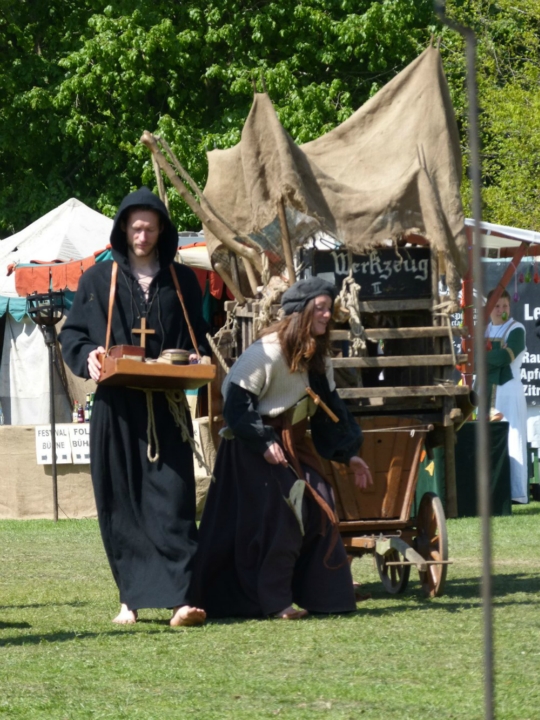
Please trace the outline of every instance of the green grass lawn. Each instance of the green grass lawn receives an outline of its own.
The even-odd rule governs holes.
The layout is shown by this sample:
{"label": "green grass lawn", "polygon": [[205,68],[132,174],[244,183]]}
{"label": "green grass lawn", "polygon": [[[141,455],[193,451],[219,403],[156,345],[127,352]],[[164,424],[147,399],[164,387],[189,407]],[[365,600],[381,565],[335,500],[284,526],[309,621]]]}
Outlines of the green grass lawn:
{"label": "green grass lawn", "polygon": [[[201,628],[169,629],[167,611],[141,611],[141,621],[131,629],[113,626],[110,621],[117,609],[117,599],[95,521],[0,521],[2,566],[0,605],[0,716],[11,720],[138,719],[167,720],[172,719],[317,718],[377,720],[474,719],[483,717],[481,610],[479,596],[480,537],[477,519],[449,521],[451,565],[445,597],[425,601],[414,573],[404,596],[386,596],[370,558],[354,562],[354,574],[372,594],[372,599],[360,604],[356,614],[338,617],[313,617],[301,622],[266,621],[212,622]],[[517,509],[512,517],[494,519],[496,688],[497,720],[539,720],[540,710],[540,503]]]}

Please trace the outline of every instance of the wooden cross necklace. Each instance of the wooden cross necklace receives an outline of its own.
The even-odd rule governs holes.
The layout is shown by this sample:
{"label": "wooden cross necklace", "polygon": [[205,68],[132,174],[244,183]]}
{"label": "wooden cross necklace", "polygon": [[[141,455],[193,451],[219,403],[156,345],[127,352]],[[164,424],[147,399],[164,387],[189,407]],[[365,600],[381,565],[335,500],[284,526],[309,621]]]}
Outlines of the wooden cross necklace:
{"label": "wooden cross necklace", "polygon": [[141,329],[132,329],[132,334],[139,334],[141,337],[140,341],[140,345],[144,350],[146,347],[146,335],[155,334],[156,331],[152,329],[146,327],[146,317],[141,317]]}
{"label": "wooden cross necklace", "polygon": [[[145,306],[145,315],[139,315],[141,323],[140,329],[132,329],[132,334],[136,334],[140,335],[140,347],[146,350],[146,336],[156,334],[156,331],[147,327],[147,318],[155,298],[158,292],[158,288],[155,289],[154,295],[150,298],[149,295],[150,286],[155,276],[159,271],[159,266],[153,268],[149,266],[145,275],[140,268],[138,272],[136,267],[132,267],[133,275],[139,291],[141,293],[143,302]],[[157,263],[157,254],[155,260]]]}

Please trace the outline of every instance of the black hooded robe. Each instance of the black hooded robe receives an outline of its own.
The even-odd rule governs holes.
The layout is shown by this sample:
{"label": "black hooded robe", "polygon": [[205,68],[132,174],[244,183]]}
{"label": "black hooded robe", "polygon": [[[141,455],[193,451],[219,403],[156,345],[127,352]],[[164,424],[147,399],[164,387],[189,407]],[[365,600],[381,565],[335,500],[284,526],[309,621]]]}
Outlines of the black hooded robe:
{"label": "black hooded robe", "polygon": [[[159,460],[151,463],[147,456],[147,397],[143,391],[126,387],[98,386],[90,426],[91,472],[102,539],[122,603],[132,610],[148,607],[173,607],[189,604],[189,588],[197,539],[195,520],[195,486],[192,449],[182,440],[180,428],[174,423],[164,392],[152,392],[152,401],[159,446]],[[177,249],[177,233],[162,202],[145,187],[123,199],[116,217],[111,235],[112,254],[119,266],[110,345],[140,345],[140,336],[131,332],[141,327],[141,317],[146,317],[148,326],[156,332],[146,337],[146,357],[157,358],[162,350],[173,348],[194,349],[169,268]],[[99,345],[105,345],[112,261],[97,263],[82,275],[72,308],[60,335],[64,360],[77,376],[88,378],[87,355]],[[160,269],[150,285],[148,300],[130,270],[126,239],[120,223],[127,210],[136,206],[154,210],[162,216],[164,226],[158,241]],[[183,265],[173,264],[184,298],[187,311],[202,353],[209,354],[205,338],[207,327],[202,315],[201,291],[194,273]]]}

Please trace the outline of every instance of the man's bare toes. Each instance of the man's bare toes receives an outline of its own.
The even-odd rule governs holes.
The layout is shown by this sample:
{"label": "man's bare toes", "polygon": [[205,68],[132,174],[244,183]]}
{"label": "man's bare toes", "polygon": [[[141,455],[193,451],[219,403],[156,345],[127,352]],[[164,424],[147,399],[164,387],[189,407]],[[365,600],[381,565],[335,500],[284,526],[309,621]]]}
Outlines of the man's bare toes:
{"label": "man's bare toes", "polygon": [[290,620],[298,620],[304,618],[308,615],[308,611],[304,609],[296,609],[291,605],[280,612],[275,614],[274,617],[279,619]]}
{"label": "man's bare toes", "polygon": [[170,626],[174,627],[185,626],[195,626],[203,624],[206,619],[206,612],[202,609],[185,605],[174,609],[172,617],[170,621]]}
{"label": "man's bare toes", "polygon": [[129,610],[126,605],[122,605],[120,613],[112,620],[113,623],[118,624],[126,625],[127,624],[136,624],[138,616],[136,611]]}

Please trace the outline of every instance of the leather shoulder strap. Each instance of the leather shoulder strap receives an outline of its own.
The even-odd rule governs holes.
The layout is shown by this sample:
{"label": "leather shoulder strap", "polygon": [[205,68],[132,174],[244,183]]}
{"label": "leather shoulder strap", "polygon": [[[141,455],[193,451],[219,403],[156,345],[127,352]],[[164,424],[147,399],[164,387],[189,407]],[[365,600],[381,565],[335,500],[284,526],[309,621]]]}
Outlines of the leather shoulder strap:
{"label": "leather shoulder strap", "polygon": [[173,264],[171,262],[170,270],[176,290],[186,321],[191,339],[194,348],[198,358],[200,359],[200,354],[197,346],[197,342],[189,317],[185,305],[183,297],[178,280]]}
{"label": "leather shoulder strap", "polygon": [[105,353],[108,353],[110,341],[112,320],[112,315],[115,298],[116,286],[117,281],[118,265],[116,261],[113,261],[111,277],[111,282],[109,300],[108,315],[106,335]]}

